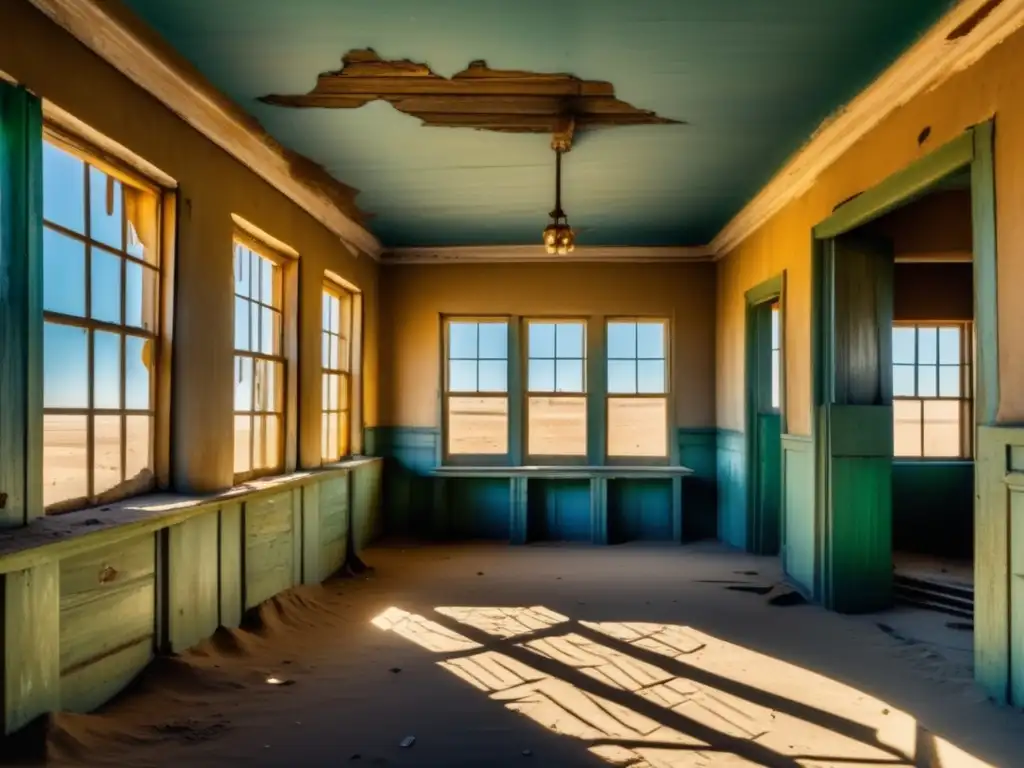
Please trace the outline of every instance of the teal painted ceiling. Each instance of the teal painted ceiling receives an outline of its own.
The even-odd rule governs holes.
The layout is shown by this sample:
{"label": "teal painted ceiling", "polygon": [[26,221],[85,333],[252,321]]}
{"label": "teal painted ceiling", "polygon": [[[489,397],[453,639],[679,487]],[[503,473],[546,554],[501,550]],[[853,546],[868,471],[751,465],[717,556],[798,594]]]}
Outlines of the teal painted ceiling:
{"label": "teal painted ceiling", "polygon": [[949,0],[126,0],[127,4],[218,87],[259,120],[282,143],[326,167],[335,177],[360,190],[359,207],[373,215],[370,227],[387,247],[537,243],[553,201],[554,157],[547,137],[424,126],[381,101],[354,110],[294,109],[258,103],[260,95],[309,92],[320,72],[340,69],[342,55],[351,49],[372,47],[385,59],[411,58],[448,77],[480,58],[493,68],[565,73],[613,83],[619,99],[688,124],[601,129],[581,136],[564,162],[564,205],[583,245],[689,245],[706,243],[761,188],[827,115],[856,95],[954,3]]}

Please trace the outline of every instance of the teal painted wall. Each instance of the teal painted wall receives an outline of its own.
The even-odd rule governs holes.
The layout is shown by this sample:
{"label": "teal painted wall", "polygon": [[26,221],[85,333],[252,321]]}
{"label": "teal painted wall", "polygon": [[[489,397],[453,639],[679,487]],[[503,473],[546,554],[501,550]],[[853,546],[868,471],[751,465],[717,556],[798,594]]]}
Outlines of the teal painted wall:
{"label": "teal painted wall", "polygon": [[[383,531],[392,536],[438,540],[479,538],[509,540],[510,498],[509,482],[503,479],[453,478],[440,479],[431,476],[440,455],[440,432],[435,428],[411,427],[372,427],[365,430],[366,453],[384,458],[383,507]],[[680,428],[677,433],[679,463],[695,471],[682,482],[683,542],[717,538],[717,486],[719,431],[713,428]],[[609,489],[609,503],[614,502],[615,518],[609,508],[609,531],[614,538],[616,529],[626,538],[669,539],[672,520],[671,480],[648,485],[641,481],[614,481]]]}
{"label": "teal painted wall", "polygon": [[973,555],[974,527],[974,461],[923,461],[895,460],[893,464],[892,486],[893,502],[893,546],[895,550],[962,559],[970,559]]}
{"label": "teal painted wall", "polygon": [[592,538],[590,488],[590,480],[545,480],[530,481],[528,485],[528,541],[562,541],[589,542]]}
{"label": "teal painted wall", "polygon": [[745,549],[747,545],[747,511],[748,497],[746,463],[746,438],[742,432],[727,430],[720,430],[717,435],[716,458],[717,500],[717,527],[719,540],[733,547]]}

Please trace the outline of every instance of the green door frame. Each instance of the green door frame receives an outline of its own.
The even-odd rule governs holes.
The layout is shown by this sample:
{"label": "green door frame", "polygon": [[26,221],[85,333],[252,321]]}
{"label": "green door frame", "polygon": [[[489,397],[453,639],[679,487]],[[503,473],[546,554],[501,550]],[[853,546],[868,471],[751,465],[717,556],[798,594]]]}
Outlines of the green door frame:
{"label": "green door frame", "polygon": [[995,424],[999,400],[996,269],[996,231],[994,165],[994,118],[968,129],[965,133],[840,206],[812,230],[812,436],[816,458],[815,475],[815,599],[827,603],[831,584],[829,517],[827,511],[831,479],[826,420],[821,418],[820,410],[831,402],[834,390],[834,357],[830,293],[831,275],[825,255],[831,239],[878,218],[928,191],[937,181],[970,166],[971,178],[975,307],[975,425]]}
{"label": "green door frame", "polygon": [[[745,295],[745,429],[746,469],[746,549],[756,554],[775,554],[763,551],[761,510],[758,500],[760,463],[757,459],[759,454],[758,447],[757,422],[759,395],[757,388],[761,363],[758,357],[757,330],[757,310],[767,303],[777,301],[779,305],[780,387],[779,397],[780,431],[786,433],[785,343],[785,291],[786,275],[784,271],[748,290]],[[785,514],[780,501],[780,516]],[[780,518],[780,527],[784,524]]]}

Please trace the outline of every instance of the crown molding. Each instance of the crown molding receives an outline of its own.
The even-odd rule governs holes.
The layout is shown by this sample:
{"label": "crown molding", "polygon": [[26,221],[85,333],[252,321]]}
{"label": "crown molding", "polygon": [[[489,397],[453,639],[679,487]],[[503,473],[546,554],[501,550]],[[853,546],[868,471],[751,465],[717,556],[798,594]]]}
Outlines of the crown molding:
{"label": "crown molding", "polygon": [[712,260],[712,252],[705,246],[633,247],[605,246],[577,246],[570,255],[552,255],[547,253],[541,244],[536,245],[484,246],[417,247],[393,249],[384,253],[381,259],[382,263],[395,265],[428,264],[432,265],[476,263],[592,263],[596,262],[657,263],[701,262]]}
{"label": "crown molding", "polygon": [[710,247],[716,260],[725,256],[787,205],[807,192],[823,172],[890,114],[917,96],[936,88],[955,74],[969,67],[1012,34],[1024,23],[1024,0],[1004,0],[993,7],[992,0],[961,0],[915,44],[852,101],[820,126],[808,142],[722,230],[713,240]]}
{"label": "crown molding", "polygon": [[331,185],[336,196],[352,192],[341,183],[313,182],[296,177],[296,158],[259,127],[258,123],[193,70],[182,62],[146,28],[118,3],[107,0],[31,0],[32,4],[90,49],[161,102],[186,122],[288,197],[350,246],[377,259],[384,248],[375,236],[347,214],[331,196]]}

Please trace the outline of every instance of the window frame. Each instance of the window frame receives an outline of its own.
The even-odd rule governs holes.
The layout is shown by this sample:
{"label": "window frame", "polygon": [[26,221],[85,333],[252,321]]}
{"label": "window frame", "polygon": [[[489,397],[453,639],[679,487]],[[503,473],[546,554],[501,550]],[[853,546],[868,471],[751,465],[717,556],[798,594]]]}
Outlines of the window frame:
{"label": "window frame", "polygon": [[[353,456],[355,449],[355,412],[356,382],[355,359],[356,347],[355,338],[361,329],[356,317],[358,305],[358,293],[325,276],[321,290],[321,406],[320,410],[321,438],[321,466],[340,462]],[[347,360],[343,361],[341,351],[338,352],[339,369],[329,368],[323,357],[323,335],[335,335],[323,328],[323,303],[325,294],[333,297],[340,302],[339,332],[337,336],[339,346],[342,339],[347,341]],[[348,418],[348,428],[345,435],[346,450],[340,452],[338,456],[328,456],[325,450],[325,442],[327,438],[323,431],[324,422],[333,414],[339,421],[338,427],[339,447],[342,433],[340,421],[343,412]],[[338,375],[343,381],[342,387],[347,390],[347,408],[334,411],[325,408],[323,397],[325,384],[324,377]],[[342,334],[345,324],[346,305],[348,318],[348,337]],[[339,406],[341,402],[341,389],[338,395]]]}
{"label": "window frame", "polygon": [[[559,315],[555,316],[531,315],[518,318],[520,346],[518,357],[521,372],[521,393],[509,393],[510,398],[516,396],[520,398],[522,455],[525,464],[541,466],[586,466],[590,464],[590,454],[591,434],[595,427],[591,423],[590,398],[591,394],[590,379],[590,318],[578,315]],[[583,389],[582,393],[562,392],[531,392],[529,384],[529,363],[531,359],[529,345],[529,328],[531,323],[543,324],[578,323],[583,326],[583,347],[582,351]],[[585,423],[583,455],[533,454],[529,453],[530,397],[581,397],[584,403]],[[574,360],[577,358],[558,358],[556,346],[555,366],[559,359]]]}
{"label": "window frame", "polygon": [[[957,328],[960,332],[960,359],[958,363],[961,395],[956,397],[940,395],[940,377],[936,379],[936,395],[931,397],[896,395],[894,386],[892,398],[894,410],[893,427],[895,431],[895,403],[899,401],[921,403],[920,429],[921,455],[897,455],[893,446],[893,460],[904,462],[932,462],[973,461],[975,453],[974,333],[973,322],[968,320],[894,320],[892,326],[894,330],[898,328],[911,328],[915,330],[914,372],[915,394],[919,386],[918,377],[918,367],[934,367],[939,371],[943,365],[937,358],[935,363],[920,363],[919,358],[919,330],[923,328],[939,330],[945,328]],[[924,401],[959,401],[960,455],[929,456],[924,454]],[[897,365],[909,367],[907,363],[896,363],[894,359],[891,363],[893,374]]]}
{"label": "window frame", "polygon": [[[255,300],[260,307],[268,307],[280,314],[280,353],[276,356],[250,350],[239,350],[232,341],[232,377],[233,383],[238,357],[247,357],[253,361],[252,403],[249,411],[238,411],[234,401],[234,385],[232,389],[232,451],[233,483],[237,485],[255,479],[283,474],[289,468],[289,458],[287,454],[290,408],[292,361],[289,352],[289,318],[287,278],[286,272],[291,259],[269,244],[236,225],[232,235],[232,269],[234,274],[235,264],[235,245],[240,245],[273,263],[277,269],[279,281],[278,290],[281,306],[276,308]],[[279,415],[280,423],[278,434],[279,463],[273,467],[255,468],[255,418],[261,414]],[[256,411],[255,388],[256,384],[255,363],[258,359],[281,363],[280,391],[277,411]],[[250,444],[249,457],[250,469],[243,472],[234,472],[235,440],[235,418],[247,415],[250,419]],[[236,298],[244,298],[251,305],[255,301],[250,297],[241,297],[234,291],[234,278],[232,284],[232,335],[234,335],[235,310]],[[252,341],[251,308],[249,337]],[[253,280],[250,273],[250,287]]]}
{"label": "window frame", "polygon": [[[451,466],[510,466],[516,453],[516,436],[513,430],[513,423],[517,418],[514,403],[516,389],[522,390],[513,367],[515,360],[520,360],[514,343],[516,335],[516,318],[509,315],[479,315],[441,314],[441,321],[441,417],[441,430],[439,451],[442,465]],[[505,323],[508,337],[506,349],[506,386],[504,392],[452,392],[449,388],[450,371],[449,366],[450,329],[452,322],[461,323]],[[506,451],[501,454],[475,454],[453,453],[449,452],[450,416],[449,400],[453,397],[503,398],[507,401],[506,422]]]}
{"label": "window frame", "polygon": [[[82,244],[85,248],[84,285],[85,308],[83,317],[41,309],[43,327],[47,323],[82,329],[87,332],[88,406],[47,408],[41,395],[40,424],[44,425],[46,415],[84,416],[86,420],[86,495],[45,505],[40,494],[40,504],[44,516],[58,515],[136,497],[169,486],[170,477],[170,355],[172,315],[175,205],[173,191],[93,143],[47,120],[43,123],[42,140],[84,163],[83,186],[88,189],[90,167],[116,180],[124,187],[131,187],[153,197],[155,215],[153,261],[127,253],[127,212],[122,209],[122,247],[118,249],[92,238],[91,206],[88,198],[84,202],[85,233],[79,233],[40,217],[43,227]],[[120,471],[123,477],[127,470],[127,416],[149,417],[149,460],[150,478],[145,482],[130,484],[127,476],[114,488],[99,493],[95,492],[95,420],[97,416],[118,417],[121,421]],[[116,255],[120,261],[120,323],[90,318],[92,301],[91,255],[93,248]],[[94,386],[95,345],[93,335],[96,331],[118,334],[120,338],[120,408],[96,408]],[[126,324],[126,270],[129,263],[136,263],[156,276],[152,331]],[[150,408],[145,410],[126,407],[127,339],[128,335],[144,339],[151,345],[150,382]],[[45,473],[45,436],[41,435],[41,469]]]}
{"label": "window frame", "polygon": [[[603,317],[602,362],[605,374],[604,380],[603,425],[604,440],[601,448],[603,461],[608,466],[672,466],[675,462],[676,451],[673,443],[674,406],[673,385],[673,366],[671,352],[673,340],[673,328],[671,319],[663,316],[623,315],[608,315]],[[610,358],[607,338],[609,325],[613,323],[662,323],[664,331],[665,393],[609,393],[607,385],[607,368],[610,360],[628,358]],[[666,450],[664,456],[614,456],[610,454],[609,425],[610,401],[613,399],[664,399],[666,404],[664,429]],[[636,360],[655,358],[638,358],[632,358]]]}

